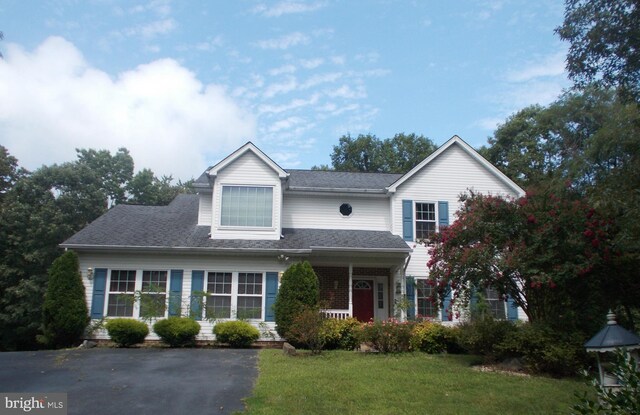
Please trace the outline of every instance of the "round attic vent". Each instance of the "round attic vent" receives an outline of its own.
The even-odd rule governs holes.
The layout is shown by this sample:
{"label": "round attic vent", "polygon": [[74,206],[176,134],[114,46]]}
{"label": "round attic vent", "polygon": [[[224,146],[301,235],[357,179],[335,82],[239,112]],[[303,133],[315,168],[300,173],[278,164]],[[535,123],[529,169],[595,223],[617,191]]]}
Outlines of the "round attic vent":
{"label": "round attic vent", "polygon": [[346,217],[351,215],[352,213],[352,207],[351,205],[347,203],[343,203],[340,207],[339,210],[342,215]]}

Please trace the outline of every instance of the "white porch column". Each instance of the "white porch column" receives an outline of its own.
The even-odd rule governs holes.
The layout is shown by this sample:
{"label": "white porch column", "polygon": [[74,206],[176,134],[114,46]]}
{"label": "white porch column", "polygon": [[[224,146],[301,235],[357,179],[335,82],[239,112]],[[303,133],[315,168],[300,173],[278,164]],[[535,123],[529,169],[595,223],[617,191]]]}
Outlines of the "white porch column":
{"label": "white porch column", "polygon": [[349,284],[348,288],[349,292],[349,301],[348,305],[349,315],[351,317],[353,317],[353,309],[352,294],[353,281],[352,283],[353,268],[352,263],[349,263],[348,274],[349,272]]}

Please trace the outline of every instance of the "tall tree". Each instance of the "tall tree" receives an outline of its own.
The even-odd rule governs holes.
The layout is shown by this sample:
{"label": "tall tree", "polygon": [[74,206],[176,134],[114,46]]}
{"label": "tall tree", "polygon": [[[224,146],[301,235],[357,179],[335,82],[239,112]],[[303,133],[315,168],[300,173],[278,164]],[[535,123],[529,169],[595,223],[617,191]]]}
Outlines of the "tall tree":
{"label": "tall tree", "polygon": [[174,185],[172,183],[174,179],[170,176],[163,176],[158,179],[150,169],[143,169],[134,176],[128,185],[128,191],[130,195],[128,202],[133,204],[152,205],[168,205],[179,193],[187,193],[191,192],[191,181],[184,183],[180,181]]}
{"label": "tall tree", "polygon": [[[361,135],[354,139],[349,135],[340,137],[338,145],[334,146],[331,156],[333,170],[342,171],[398,173],[404,173],[408,171],[434,151],[437,147],[431,140],[421,135],[400,133],[391,138],[381,140],[373,134]],[[322,169],[322,167],[313,166],[317,169]]]}
{"label": "tall tree", "polygon": [[567,59],[567,68],[570,78],[581,88],[596,81],[605,86],[618,88],[624,97],[640,102],[640,24],[640,5],[638,0],[565,0],[565,22],[555,30],[562,39],[571,42]]}
{"label": "tall tree", "polygon": [[126,186],[131,180],[133,176],[134,162],[126,148],[120,148],[113,156],[108,150],[76,149],[78,159],[76,163],[80,166],[86,166],[93,170],[101,179],[102,186],[108,198],[107,202],[109,207],[118,204],[126,202]]}

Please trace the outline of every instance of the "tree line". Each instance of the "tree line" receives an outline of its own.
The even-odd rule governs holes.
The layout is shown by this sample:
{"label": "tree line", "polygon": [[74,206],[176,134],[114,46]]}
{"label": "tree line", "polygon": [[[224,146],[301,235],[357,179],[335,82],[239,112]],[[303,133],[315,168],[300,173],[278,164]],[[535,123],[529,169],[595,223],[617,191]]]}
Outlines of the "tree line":
{"label": "tree line", "polygon": [[0,146],[0,350],[30,349],[37,347],[36,336],[41,330],[42,320],[42,304],[48,280],[48,269],[61,252],[58,245],[117,204],[126,203],[150,205],[167,205],[178,193],[190,191],[190,182],[174,184],[171,176],[156,177],[150,169],[143,169],[134,175],[134,161],[126,148],[120,148],[114,155],[105,150],[78,149],[76,161],[42,167],[32,172],[19,166],[18,161],[5,147]]}

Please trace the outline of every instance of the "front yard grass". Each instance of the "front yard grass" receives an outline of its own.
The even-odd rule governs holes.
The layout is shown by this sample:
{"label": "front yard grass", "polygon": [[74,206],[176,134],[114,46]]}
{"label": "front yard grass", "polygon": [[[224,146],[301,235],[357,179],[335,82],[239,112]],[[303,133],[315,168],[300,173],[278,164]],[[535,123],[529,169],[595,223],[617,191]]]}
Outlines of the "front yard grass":
{"label": "front yard grass", "polygon": [[440,414],[568,414],[575,400],[573,392],[587,390],[585,384],[577,380],[560,380],[542,377],[526,377],[503,373],[483,372],[472,369],[477,360],[473,356],[451,355],[431,355],[420,353],[409,353],[393,355],[369,354],[340,351],[327,351],[318,356],[304,355],[289,358],[278,350],[262,350],[259,357],[259,377],[252,396],[246,400],[247,407],[246,414]]}

